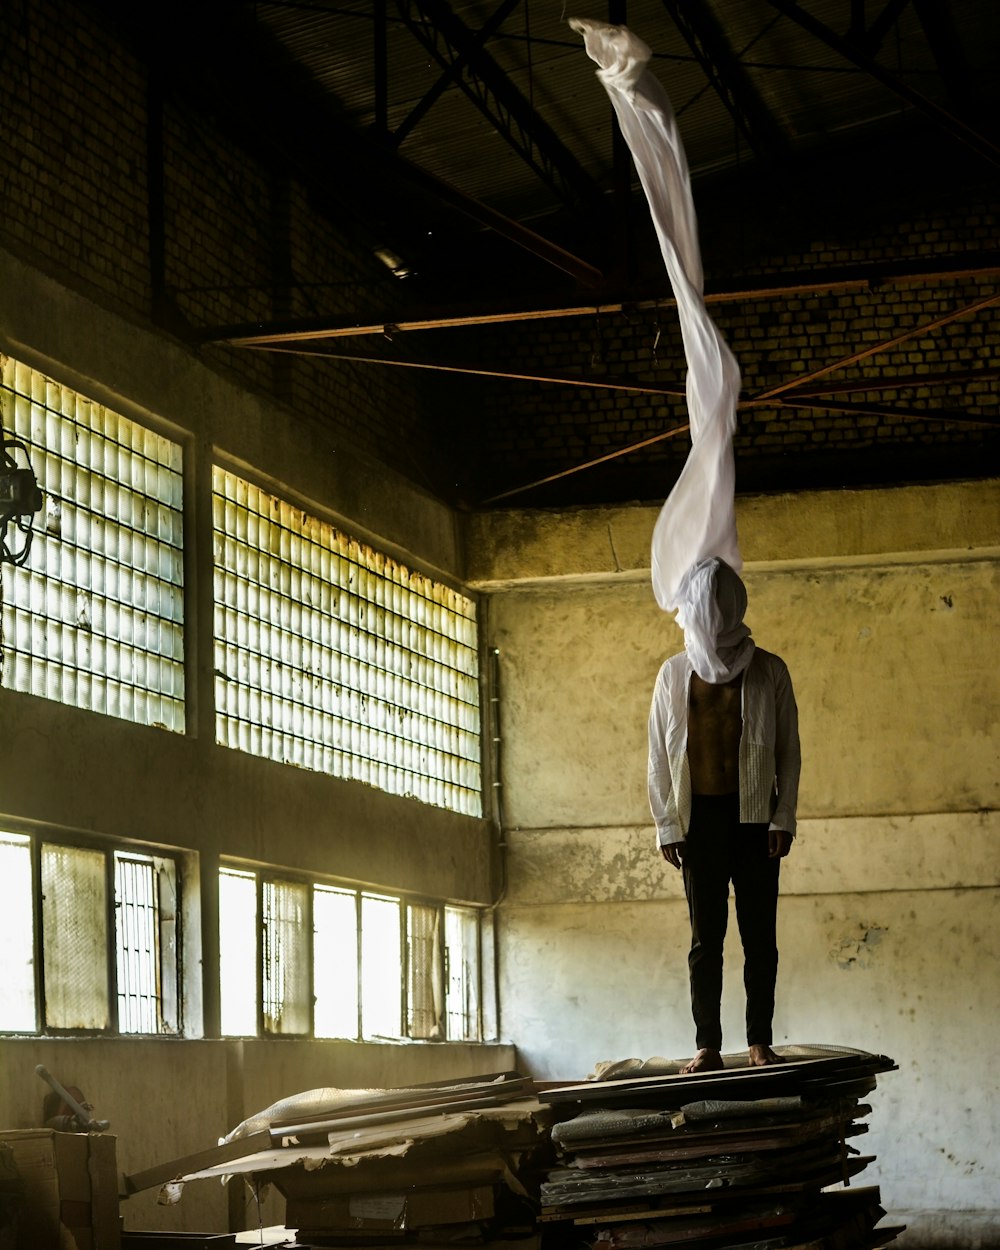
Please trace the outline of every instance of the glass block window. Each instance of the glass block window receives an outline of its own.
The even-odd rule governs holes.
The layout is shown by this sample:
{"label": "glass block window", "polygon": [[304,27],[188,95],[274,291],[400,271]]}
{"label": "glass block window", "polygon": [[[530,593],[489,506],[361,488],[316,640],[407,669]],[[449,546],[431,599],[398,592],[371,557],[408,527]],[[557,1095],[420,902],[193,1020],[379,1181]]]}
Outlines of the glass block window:
{"label": "glass block window", "polygon": [[383,790],[470,815],[481,815],[479,676],[475,604],[470,599],[411,570],[219,467],[214,470],[216,730],[219,743],[273,759],[373,785]]}
{"label": "glass block window", "polygon": [[24,441],[43,496],[43,511],[36,514],[31,550],[24,567],[5,566],[3,573],[3,683],[6,687],[129,720],[183,732],[184,723],[182,516],[182,451],[180,446],[11,358],[0,355],[0,419],[6,432]]}

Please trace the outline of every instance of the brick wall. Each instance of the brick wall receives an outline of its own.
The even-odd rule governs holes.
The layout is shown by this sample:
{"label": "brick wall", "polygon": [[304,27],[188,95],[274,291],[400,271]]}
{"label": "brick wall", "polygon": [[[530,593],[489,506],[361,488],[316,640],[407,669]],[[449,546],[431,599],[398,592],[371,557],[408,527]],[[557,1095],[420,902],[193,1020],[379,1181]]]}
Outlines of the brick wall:
{"label": "brick wall", "polygon": [[[142,40],[121,32],[85,0],[27,0],[0,6],[0,134],[0,243],[123,315],[185,335],[189,329],[399,306],[399,287],[372,256],[352,249],[340,224],[357,211],[349,182],[322,198],[276,164],[273,151],[234,131],[166,68],[161,127]],[[683,402],[667,397],[541,382],[470,378],[205,345],[197,349],[207,362],[287,404],[296,421],[320,425],[449,498],[475,506],[495,494],[664,434],[685,420]],[[766,407],[743,410],[736,442],[739,487],[744,490],[881,482],[983,472],[997,452],[997,427],[920,416],[935,409],[998,418],[997,383],[985,379],[891,392],[856,392],[835,399],[907,409],[907,416]],[[873,202],[860,175],[797,210],[784,254],[762,254],[747,243],[752,230],[730,195],[707,212],[703,232],[709,280],[728,288],[770,275],[810,277],[817,270],[887,259],[923,261],[995,247],[999,198],[989,183],[948,193],[946,178],[925,186],[918,179],[881,203]],[[1000,289],[982,278],[713,305],[714,312],[740,362],[749,395],[899,334]],[[566,320],[407,336],[407,348],[423,359],[457,358],[544,376],[550,372],[621,376],[654,385],[682,385],[684,361],[671,305]],[[959,320],[834,376],[839,380],[864,373],[879,378],[971,371],[997,355],[1000,314],[996,308]],[[525,504],[661,497],[682,465],[688,440],[681,434],[513,500]],[[162,222],[150,229],[150,131],[162,135]],[[163,270],[158,282],[151,259],[162,230]],[[318,149],[317,162],[336,159]]]}
{"label": "brick wall", "polygon": [[[935,411],[1000,419],[1000,389],[995,378],[939,385],[919,384],[895,391],[862,391],[830,395],[832,399],[929,415],[846,414],[817,408],[747,408],[741,411],[735,444],[739,490],[867,484],[995,470],[1000,442],[997,425],[934,419]],[[467,383],[456,404],[477,415],[480,443],[463,485],[468,500],[482,499],[654,437],[687,420],[683,400],[635,393],[533,382]],[[712,304],[713,314],[740,362],[747,397],[894,338],[1000,291],[996,278],[980,277]],[[934,259],[991,250],[996,244],[1000,197],[982,192],[972,202],[964,188],[935,206],[935,212],[898,216],[898,205],[866,206],[856,226],[849,213],[815,240],[782,256],[761,256],[735,270],[711,272],[714,222],[704,243],[708,287],[732,290],[773,275],[804,282],[820,270],[912,258],[914,268]],[[684,363],[675,309],[668,305],[494,328],[476,340],[492,365],[543,375],[550,372],[634,379],[641,384],[683,387]],[[869,377],[877,381],[980,370],[995,362],[1000,341],[999,303],[830,374],[830,383]],[[614,497],[656,498],[669,489],[687,454],[689,438],[682,434],[513,498],[511,503],[544,504]]]}
{"label": "brick wall", "polygon": [[[0,244],[100,303],[134,320],[160,324],[186,337],[188,329],[348,311],[391,280],[373,257],[354,253],[325,205],[318,207],[309,191],[248,146],[240,143],[181,90],[171,89],[169,75],[162,105],[162,218],[164,299],[158,309],[150,255],[149,164],[150,73],[140,46],[97,10],[71,0],[29,0],[0,6],[0,135]],[[207,345],[197,349],[208,363],[287,403],[296,420],[322,422],[356,447],[437,486],[427,421],[429,408],[418,380],[395,371]]]}

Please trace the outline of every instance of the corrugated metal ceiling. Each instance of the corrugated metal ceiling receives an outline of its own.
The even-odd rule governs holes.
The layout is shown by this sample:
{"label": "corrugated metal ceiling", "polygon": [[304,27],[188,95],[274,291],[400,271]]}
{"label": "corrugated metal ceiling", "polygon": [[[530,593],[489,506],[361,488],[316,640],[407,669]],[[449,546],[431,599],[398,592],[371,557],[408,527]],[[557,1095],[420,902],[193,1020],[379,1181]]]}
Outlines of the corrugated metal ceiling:
{"label": "corrugated metal ceiling", "polygon": [[[765,0],[716,0],[707,6],[793,155],[817,148],[833,136],[874,127],[886,128],[913,111],[912,106]],[[606,97],[594,82],[580,39],[567,27],[565,16],[607,17],[586,2],[565,14],[559,3],[522,0],[485,45],[489,56],[588,172],[606,189],[612,182],[612,122]],[[399,146],[400,154],[467,193],[520,220],[536,217],[556,206],[553,194],[453,81]],[[310,73],[350,126],[375,133],[376,113],[376,28],[380,20],[375,0],[265,0],[256,7],[257,19],[291,57]],[[683,134],[694,177],[741,167],[753,158],[732,118],[661,0],[629,0],[627,22],[650,45],[661,77],[681,115]],[[949,105],[948,90],[928,34],[913,3],[891,5],[891,0],[867,5],[868,26],[877,21],[887,1],[895,19],[887,23],[878,62],[899,79],[940,105]],[[393,133],[434,86],[443,72],[432,56],[406,27],[395,4],[385,5],[387,129]],[[967,72],[993,83],[1000,48],[1000,5],[995,0],[957,0],[949,8]],[[800,7],[837,34],[845,34],[857,5],[846,0],[812,0]],[[497,6],[483,3],[453,4],[452,11],[471,32],[479,31]]]}

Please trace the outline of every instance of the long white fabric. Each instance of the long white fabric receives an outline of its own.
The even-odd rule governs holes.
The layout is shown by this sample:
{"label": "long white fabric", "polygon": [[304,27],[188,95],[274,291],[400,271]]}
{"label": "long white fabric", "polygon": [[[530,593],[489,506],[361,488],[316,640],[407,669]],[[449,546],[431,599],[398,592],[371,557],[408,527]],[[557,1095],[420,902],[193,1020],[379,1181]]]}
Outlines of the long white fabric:
{"label": "long white fabric", "polygon": [[727,680],[728,665],[717,658],[715,637],[706,632],[709,614],[691,598],[695,592],[704,592],[704,578],[685,576],[706,557],[720,557],[737,573],[742,566],[735,521],[735,474],[732,444],[740,382],[738,363],[709,315],[703,296],[703,275],[687,161],[670,101],[663,87],[648,68],[651,49],[627,28],[583,19],[571,19],[570,26],[583,35],[587,54],[600,66],[597,75],[607,91],[640,176],[678,308],[687,368],[686,387],[692,445],[682,472],[660,512],[652,537],[652,585],[659,607],[676,612],[698,672],[709,681]]}

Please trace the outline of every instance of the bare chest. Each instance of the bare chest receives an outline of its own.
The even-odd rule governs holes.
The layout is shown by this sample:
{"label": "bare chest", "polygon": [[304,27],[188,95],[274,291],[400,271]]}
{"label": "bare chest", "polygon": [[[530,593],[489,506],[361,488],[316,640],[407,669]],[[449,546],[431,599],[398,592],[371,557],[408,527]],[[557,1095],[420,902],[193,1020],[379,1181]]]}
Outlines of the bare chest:
{"label": "bare chest", "polygon": [[708,683],[692,673],[689,691],[688,720],[688,756],[694,791],[698,793],[726,793],[738,788],[739,745],[742,732],[742,675],[725,684]]}

